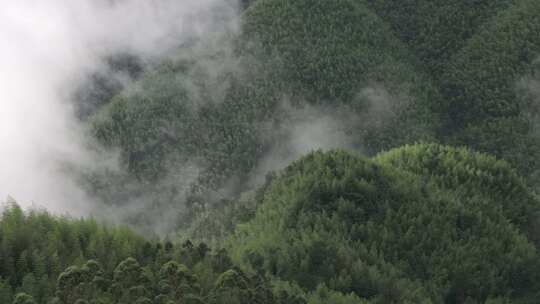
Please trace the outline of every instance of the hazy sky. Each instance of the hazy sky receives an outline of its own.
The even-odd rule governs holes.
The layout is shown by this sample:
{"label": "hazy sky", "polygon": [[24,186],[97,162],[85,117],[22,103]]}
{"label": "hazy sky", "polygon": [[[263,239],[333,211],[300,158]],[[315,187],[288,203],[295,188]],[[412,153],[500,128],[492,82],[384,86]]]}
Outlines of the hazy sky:
{"label": "hazy sky", "polygon": [[69,99],[80,80],[85,75],[100,68],[101,57],[116,52],[128,51],[143,56],[161,56],[187,36],[199,35],[214,29],[214,11],[223,12],[223,1],[217,0],[117,0],[0,0],[0,110],[0,201],[10,195],[25,207],[33,203],[55,211],[65,211],[75,214],[85,214],[91,206],[91,199],[86,196],[66,173],[66,165],[91,166],[99,162],[85,147],[83,127],[75,120]]}

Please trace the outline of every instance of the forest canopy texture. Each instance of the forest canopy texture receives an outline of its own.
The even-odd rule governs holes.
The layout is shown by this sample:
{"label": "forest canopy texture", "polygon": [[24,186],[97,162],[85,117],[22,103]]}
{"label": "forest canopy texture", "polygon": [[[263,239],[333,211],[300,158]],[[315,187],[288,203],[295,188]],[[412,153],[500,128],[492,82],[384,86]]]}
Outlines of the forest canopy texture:
{"label": "forest canopy texture", "polygon": [[540,0],[400,0],[244,0],[239,4],[239,28],[185,43],[164,60],[148,63],[126,53],[110,60],[111,69],[129,74],[132,84],[123,84],[98,74],[79,94],[74,106],[95,143],[120,154],[120,171],[100,167],[76,171],[77,181],[102,204],[125,211],[121,222],[132,228],[103,224],[98,220],[56,216],[40,210],[23,211],[15,202],[6,203],[0,218],[0,303],[27,304],[199,304],[208,303],[253,304],[367,304],[404,303],[479,304],[538,303],[540,298],[540,148]]}

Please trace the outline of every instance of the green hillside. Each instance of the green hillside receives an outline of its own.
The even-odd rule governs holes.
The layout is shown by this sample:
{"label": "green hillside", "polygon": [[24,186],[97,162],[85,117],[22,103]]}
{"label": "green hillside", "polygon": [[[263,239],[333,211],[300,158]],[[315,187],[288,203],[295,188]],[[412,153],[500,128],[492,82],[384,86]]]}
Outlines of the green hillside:
{"label": "green hillside", "polygon": [[424,179],[429,177],[429,182],[442,189],[452,191],[457,199],[468,204],[486,204],[491,208],[500,208],[510,222],[521,230],[531,240],[538,244],[538,231],[540,224],[538,217],[539,207],[537,199],[533,192],[528,189],[524,181],[509,164],[484,154],[474,153],[466,149],[458,149],[436,145],[419,145],[415,146],[407,146],[377,155],[378,161],[414,174]]}
{"label": "green hillside", "polygon": [[425,139],[432,139],[431,134],[436,128],[438,120],[431,108],[437,106],[439,96],[427,77],[414,68],[414,56],[395,36],[388,25],[361,2],[345,0],[331,1],[290,1],[265,0],[256,2],[244,13],[243,38],[262,47],[267,58],[273,58],[282,69],[276,82],[282,83],[293,98],[304,99],[311,103],[329,105],[336,107],[342,104],[348,105],[352,110],[360,113],[370,111],[370,101],[361,93],[364,89],[376,86],[381,86],[401,103],[395,120],[389,130],[378,130],[379,136],[386,131],[391,133],[390,137],[371,144],[374,150],[391,147],[397,143]]}
{"label": "green hillside", "polygon": [[466,45],[468,41],[478,30],[483,23],[489,20],[512,4],[512,0],[497,0],[493,1],[483,0],[473,2],[464,0],[436,1],[415,1],[407,0],[403,1],[391,0],[367,0],[369,6],[384,20],[389,23],[396,36],[407,45],[416,57],[419,65],[437,80],[444,71],[449,60]]}
{"label": "green hillside", "polygon": [[[107,147],[120,148],[123,165],[135,180],[158,180],[169,174],[170,169],[180,172],[195,165],[201,172],[196,179],[197,188],[217,190],[235,178],[241,190],[249,175],[276,145],[286,145],[288,126],[296,124],[289,111],[291,107],[300,111],[310,103],[322,112],[348,112],[361,118],[343,127],[346,133],[357,133],[349,140],[370,153],[420,140],[434,141],[439,119],[432,107],[438,107],[440,95],[424,74],[417,72],[412,63],[413,57],[402,43],[396,39],[386,24],[364,6],[348,1],[330,1],[311,6],[309,2],[257,1],[243,14],[242,32],[239,37],[218,37],[198,45],[182,47],[173,58],[146,73],[134,88],[117,95],[91,119],[93,132],[98,140]],[[115,201],[119,182],[100,182],[108,176],[93,176],[90,183],[109,201]],[[326,10],[337,11],[324,20],[318,18]],[[130,177],[120,178],[114,180],[130,180]],[[287,20],[298,20],[290,25]],[[311,54],[303,56],[306,49]]]}
{"label": "green hillside", "polygon": [[537,1],[518,1],[490,21],[483,24],[479,30],[455,56],[450,63],[441,80],[441,91],[445,97],[445,106],[441,108],[447,115],[449,124],[447,131],[454,136],[453,142],[458,142],[482,151],[492,153],[509,160],[523,172],[529,174],[538,168],[537,160],[538,143],[536,137],[530,132],[531,124],[523,115],[532,110],[517,96],[517,82],[529,73],[533,63],[540,54],[540,42],[537,33],[540,28],[538,16],[540,5]]}
{"label": "green hillside", "polygon": [[[212,251],[206,244],[147,241],[125,229],[105,228],[94,221],[57,218],[41,212],[24,213],[16,205],[7,208],[0,219],[0,256],[4,257],[1,264],[0,299],[28,300],[33,303],[100,303],[303,303],[534,303],[539,295],[538,214],[540,202],[506,162],[468,150],[430,144],[401,147],[369,158],[340,150],[310,153],[276,174],[256,195],[256,212],[247,218],[237,220],[238,225],[225,243],[230,255],[224,249]],[[41,236],[45,230],[47,238]]]}
{"label": "green hillside", "polygon": [[57,304],[110,303],[130,304],[135,303],[224,303],[267,303],[272,298],[269,285],[258,276],[244,273],[233,265],[224,249],[212,251],[205,243],[194,244],[188,241],[181,244],[174,244],[170,242],[147,241],[125,228],[108,228],[92,220],[77,220],[55,217],[43,212],[35,211],[25,215],[17,204],[6,208],[0,217],[0,302],[20,304],[51,303]]}
{"label": "green hillside", "polygon": [[239,0],[237,30],[217,28],[202,37],[184,41],[165,57],[146,61],[132,53],[112,54],[104,70],[90,77],[88,87],[75,88],[74,112],[90,138],[90,149],[118,155],[118,167],[85,165],[84,170],[68,165],[66,169],[95,201],[111,207],[129,228],[102,223],[95,219],[72,219],[37,210],[23,210],[13,203],[3,205],[0,217],[0,304],[383,304],[390,303],[479,304],[537,303],[540,296],[540,161],[540,0],[446,0]]}
{"label": "green hillside", "polygon": [[[538,288],[536,281],[540,264],[534,242],[526,236],[533,235],[526,218],[540,206],[507,165],[490,157],[461,150],[432,145],[420,145],[391,151],[371,160],[341,151],[312,153],[294,163],[282,172],[265,192],[263,201],[253,220],[244,225],[239,226],[229,245],[234,259],[249,269],[283,280],[291,281],[308,290],[315,290],[321,283],[338,292],[348,293],[352,292],[375,303],[417,303],[429,301],[436,303],[482,303],[489,299],[506,298],[513,303],[528,303],[537,296]],[[504,196],[497,195],[492,189],[503,190]]]}

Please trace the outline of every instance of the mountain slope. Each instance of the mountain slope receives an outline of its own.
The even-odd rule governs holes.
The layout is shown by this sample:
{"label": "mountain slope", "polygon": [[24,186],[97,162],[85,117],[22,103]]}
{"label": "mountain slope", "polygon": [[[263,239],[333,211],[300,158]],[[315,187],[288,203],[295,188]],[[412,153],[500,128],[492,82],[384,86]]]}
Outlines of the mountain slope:
{"label": "mountain slope", "polygon": [[[520,205],[512,205],[525,195],[531,199],[522,206],[538,210],[540,205],[525,188],[519,186],[515,191],[506,191],[503,199],[487,189],[520,182],[510,175],[506,178],[496,171],[492,176],[481,169],[486,162],[504,172],[506,165],[486,156],[471,154],[467,151],[428,145],[403,148],[371,160],[341,151],[313,153],[292,164],[278,176],[264,194],[264,198],[253,220],[238,228],[229,245],[234,259],[249,269],[259,271],[276,278],[294,281],[307,290],[314,290],[320,283],[340,292],[352,292],[375,303],[432,301],[436,303],[463,303],[466,299],[480,301],[504,297],[520,303],[528,303],[537,291],[535,284],[539,262],[536,246],[526,237],[528,231],[518,229],[522,217],[527,215]],[[455,162],[457,169],[440,177],[435,174],[439,162],[443,164]],[[485,188],[472,187],[467,195],[465,191],[469,185],[483,183]],[[438,158],[428,156],[434,151],[443,151]],[[477,164],[470,162],[476,158]]]}

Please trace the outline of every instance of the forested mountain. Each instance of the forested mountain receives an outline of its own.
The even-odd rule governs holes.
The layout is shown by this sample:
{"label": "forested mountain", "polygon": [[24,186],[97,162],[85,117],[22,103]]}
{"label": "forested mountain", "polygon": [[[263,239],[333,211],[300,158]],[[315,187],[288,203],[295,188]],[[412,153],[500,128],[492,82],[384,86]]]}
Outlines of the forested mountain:
{"label": "forested mountain", "polygon": [[540,203],[508,163],[483,154],[432,144],[407,146],[383,153],[372,159],[343,151],[313,152],[295,162],[279,173],[260,192],[256,199],[257,211],[227,238],[224,249],[212,250],[204,243],[195,245],[188,241],[176,245],[171,242],[146,241],[127,230],[101,227],[95,221],[54,218],[42,211],[25,215],[15,204],[4,211],[1,221],[2,272],[6,277],[2,284],[2,299],[9,299],[16,292],[15,302],[32,297],[36,302],[68,303],[195,303],[532,303],[540,296],[540,258],[537,253]]}
{"label": "forested mountain", "polygon": [[374,303],[418,303],[431,301],[435,303],[462,303],[467,300],[484,301],[488,299],[503,298],[519,302],[537,298],[538,257],[533,237],[537,234],[537,218],[530,215],[538,212],[538,203],[506,164],[487,156],[434,145],[406,146],[383,154],[372,160],[340,151],[311,154],[294,163],[280,174],[266,191],[254,219],[238,228],[230,243],[233,258],[250,269],[295,283],[311,291],[322,283],[339,292],[360,294]]}
{"label": "forested mountain", "polygon": [[0,220],[0,303],[106,304],[111,303],[273,303],[278,304],[421,303],[472,304],[538,303],[540,296],[540,162],[539,112],[540,98],[540,0],[445,1],[371,0],[245,0],[238,4],[238,26],[183,43],[164,59],[149,64],[128,53],[109,57],[107,73],[91,76],[87,86],[77,91],[74,106],[80,122],[90,130],[91,142],[101,149],[120,153],[120,170],[101,166],[73,171],[86,192],[104,205],[120,209],[127,228],[102,223],[99,219],[76,219],[36,210],[23,211],[16,203],[5,204]]}

